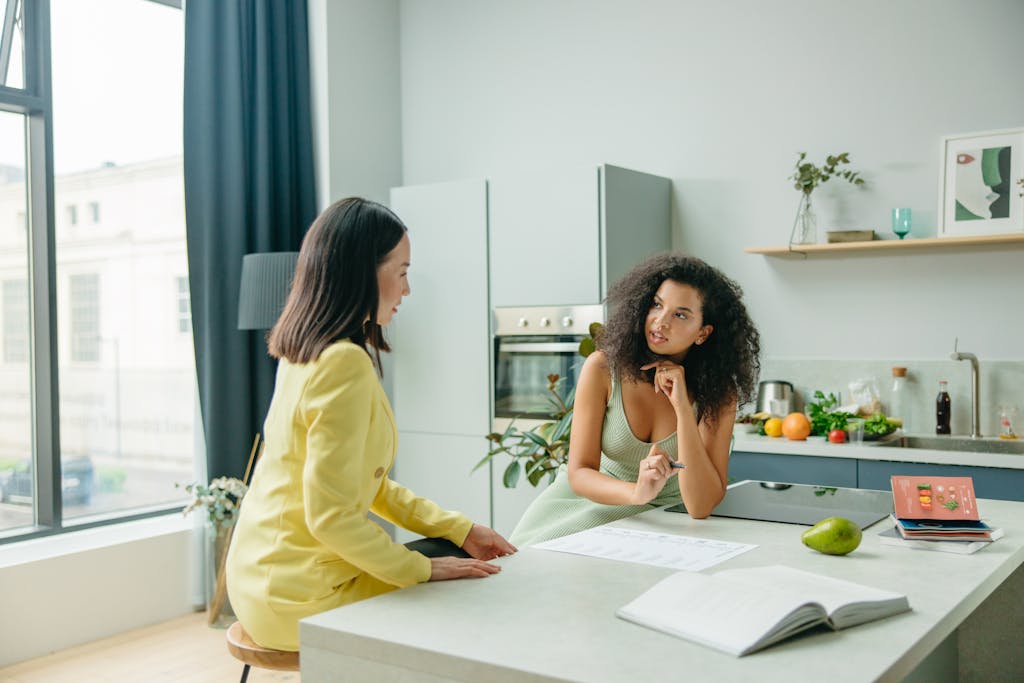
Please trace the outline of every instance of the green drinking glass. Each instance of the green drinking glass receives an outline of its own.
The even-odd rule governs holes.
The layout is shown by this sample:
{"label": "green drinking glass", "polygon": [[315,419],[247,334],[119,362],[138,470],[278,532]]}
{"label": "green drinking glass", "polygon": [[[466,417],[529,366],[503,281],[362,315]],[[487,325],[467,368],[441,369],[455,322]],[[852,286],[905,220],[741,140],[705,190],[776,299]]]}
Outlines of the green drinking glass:
{"label": "green drinking glass", "polygon": [[910,233],[912,220],[910,208],[894,208],[892,211],[892,232],[898,236],[900,240],[904,239],[906,235]]}

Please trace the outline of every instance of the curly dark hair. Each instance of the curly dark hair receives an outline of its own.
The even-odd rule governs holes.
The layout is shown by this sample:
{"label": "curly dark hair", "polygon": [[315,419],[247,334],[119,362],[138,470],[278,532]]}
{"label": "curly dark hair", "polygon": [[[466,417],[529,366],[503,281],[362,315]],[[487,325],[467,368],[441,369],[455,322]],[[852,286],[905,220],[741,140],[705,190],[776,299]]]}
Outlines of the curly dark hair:
{"label": "curly dark hair", "polygon": [[606,355],[613,370],[619,377],[652,383],[654,370],[642,371],[641,366],[660,358],[647,347],[645,322],[656,292],[665,279],[694,287],[702,298],[703,323],[714,326],[713,332],[702,345],[693,345],[687,353],[685,361],[687,391],[697,406],[697,419],[711,421],[720,409],[735,399],[739,405],[753,400],[756,382],[760,369],[760,337],[741,299],[742,291],[739,285],[719,271],[698,258],[680,253],[669,252],[655,255],[636,266],[610,288],[607,299],[610,311],[607,323],[597,344]]}

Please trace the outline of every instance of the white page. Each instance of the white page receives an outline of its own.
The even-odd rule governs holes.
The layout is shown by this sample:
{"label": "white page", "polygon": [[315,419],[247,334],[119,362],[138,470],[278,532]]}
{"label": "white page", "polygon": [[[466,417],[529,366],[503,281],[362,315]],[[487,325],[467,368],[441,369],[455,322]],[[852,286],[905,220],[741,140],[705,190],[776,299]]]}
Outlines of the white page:
{"label": "white page", "polygon": [[701,571],[757,547],[753,544],[745,544],[605,526],[602,526],[533,545],[534,548],[691,571]]}
{"label": "white page", "polygon": [[784,591],[804,601],[812,601],[821,604],[829,614],[845,604],[867,601],[877,601],[898,600],[904,597],[902,594],[855,583],[781,565],[773,565],[761,567],[720,571],[714,575],[732,582],[741,583],[755,587],[771,586],[773,590]]}
{"label": "white page", "polygon": [[[801,602],[783,593],[767,590],[762,586],[721,582],[715,575],[681,572],[667,577],[618,611],[617,615],[627,620],[719,649],[734,655],[740,655],[751,648],[776,626],[801,606]],[[813,611],[798,620],[805,624],[809,621],[819,621],[823,616],[819,609],[815,617]]]}

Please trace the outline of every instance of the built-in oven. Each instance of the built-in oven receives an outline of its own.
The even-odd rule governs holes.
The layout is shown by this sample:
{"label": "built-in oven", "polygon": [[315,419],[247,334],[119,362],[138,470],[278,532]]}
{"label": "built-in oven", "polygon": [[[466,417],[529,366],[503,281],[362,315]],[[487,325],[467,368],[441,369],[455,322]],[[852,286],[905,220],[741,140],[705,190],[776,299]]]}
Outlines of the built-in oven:
{"label": "built-in oven", "polygon": [[580,341],[586,336],[592,323],[604,323],[604,310],[602,305],[566,306],[497,308],[494,312],[494,349],[493,414],[495,428],[511,419],[544,420],[551,419],[556,408],[549,390],[549,376],[556,375],[563,379],[559,389],[564,392],[574,388],[583,359],[578,352]]}
{"label": "built-in oven", "polygon": [[[576,306],[496,308],[494,312],[494,362],[492,430],[502,434],[513,420],[518,430],[527,431],[552,419],[555,409],[548,387],[548,376],[556,374],[563,380],[559,388],[561,395],[574,388],[584,360],[578,352],[580,342],[588,333],[592,322],[604,323],[604,309],[602,305]],[[509,462],[508,458],[500,455],[491,465],[492,527],[504,535],[509,535],[530,503],[547,484],[545,479],[536,487],[532,486],[522,476],[514,488],[505,488],[503,474]]]}

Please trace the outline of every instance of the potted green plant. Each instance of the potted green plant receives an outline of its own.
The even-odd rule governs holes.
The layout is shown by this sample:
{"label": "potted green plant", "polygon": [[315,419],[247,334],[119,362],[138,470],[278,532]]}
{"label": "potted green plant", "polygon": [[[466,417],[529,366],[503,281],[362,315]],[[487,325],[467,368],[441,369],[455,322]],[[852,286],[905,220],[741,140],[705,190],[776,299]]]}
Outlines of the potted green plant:
{"label": "potted green plant", "polygon": [[801,199],[790,240],[790,244],[802,244],[813,243],[817,241],[816,218],[811,207],[811,195],[816,188],[833,177],[839,177],[855,185],[863,185],[864,181],[857,172],[838,168],[850,163],[848,152],[827,156],[824,164],[819,166],[807,161],[807,152],[800,152],[793,173],[788,179],[794,181],[794,188],[801,192]]}
{"label": "potted green plant", "polygon": [[[552,409],[552,419],[527,430],[520,430],[513,420],[504,432],[492,432],[485,437],[493,445],[485,457],[474,467],[473,472],[504,453],[511,458],[503,473],[503,485],[507,488],[514,488],[523,474],[532,486],[537,486],[545,476],[552,482],[560,466],[567,462],[575,392],[574,388],[565,389],[565,379],[556,374],[547,375],[549,399]],[[584,337],[579,344],[578,353],[584,358],[594,351],[603,326],[599,323],[592,323],[589,327],[589,335]]]}

